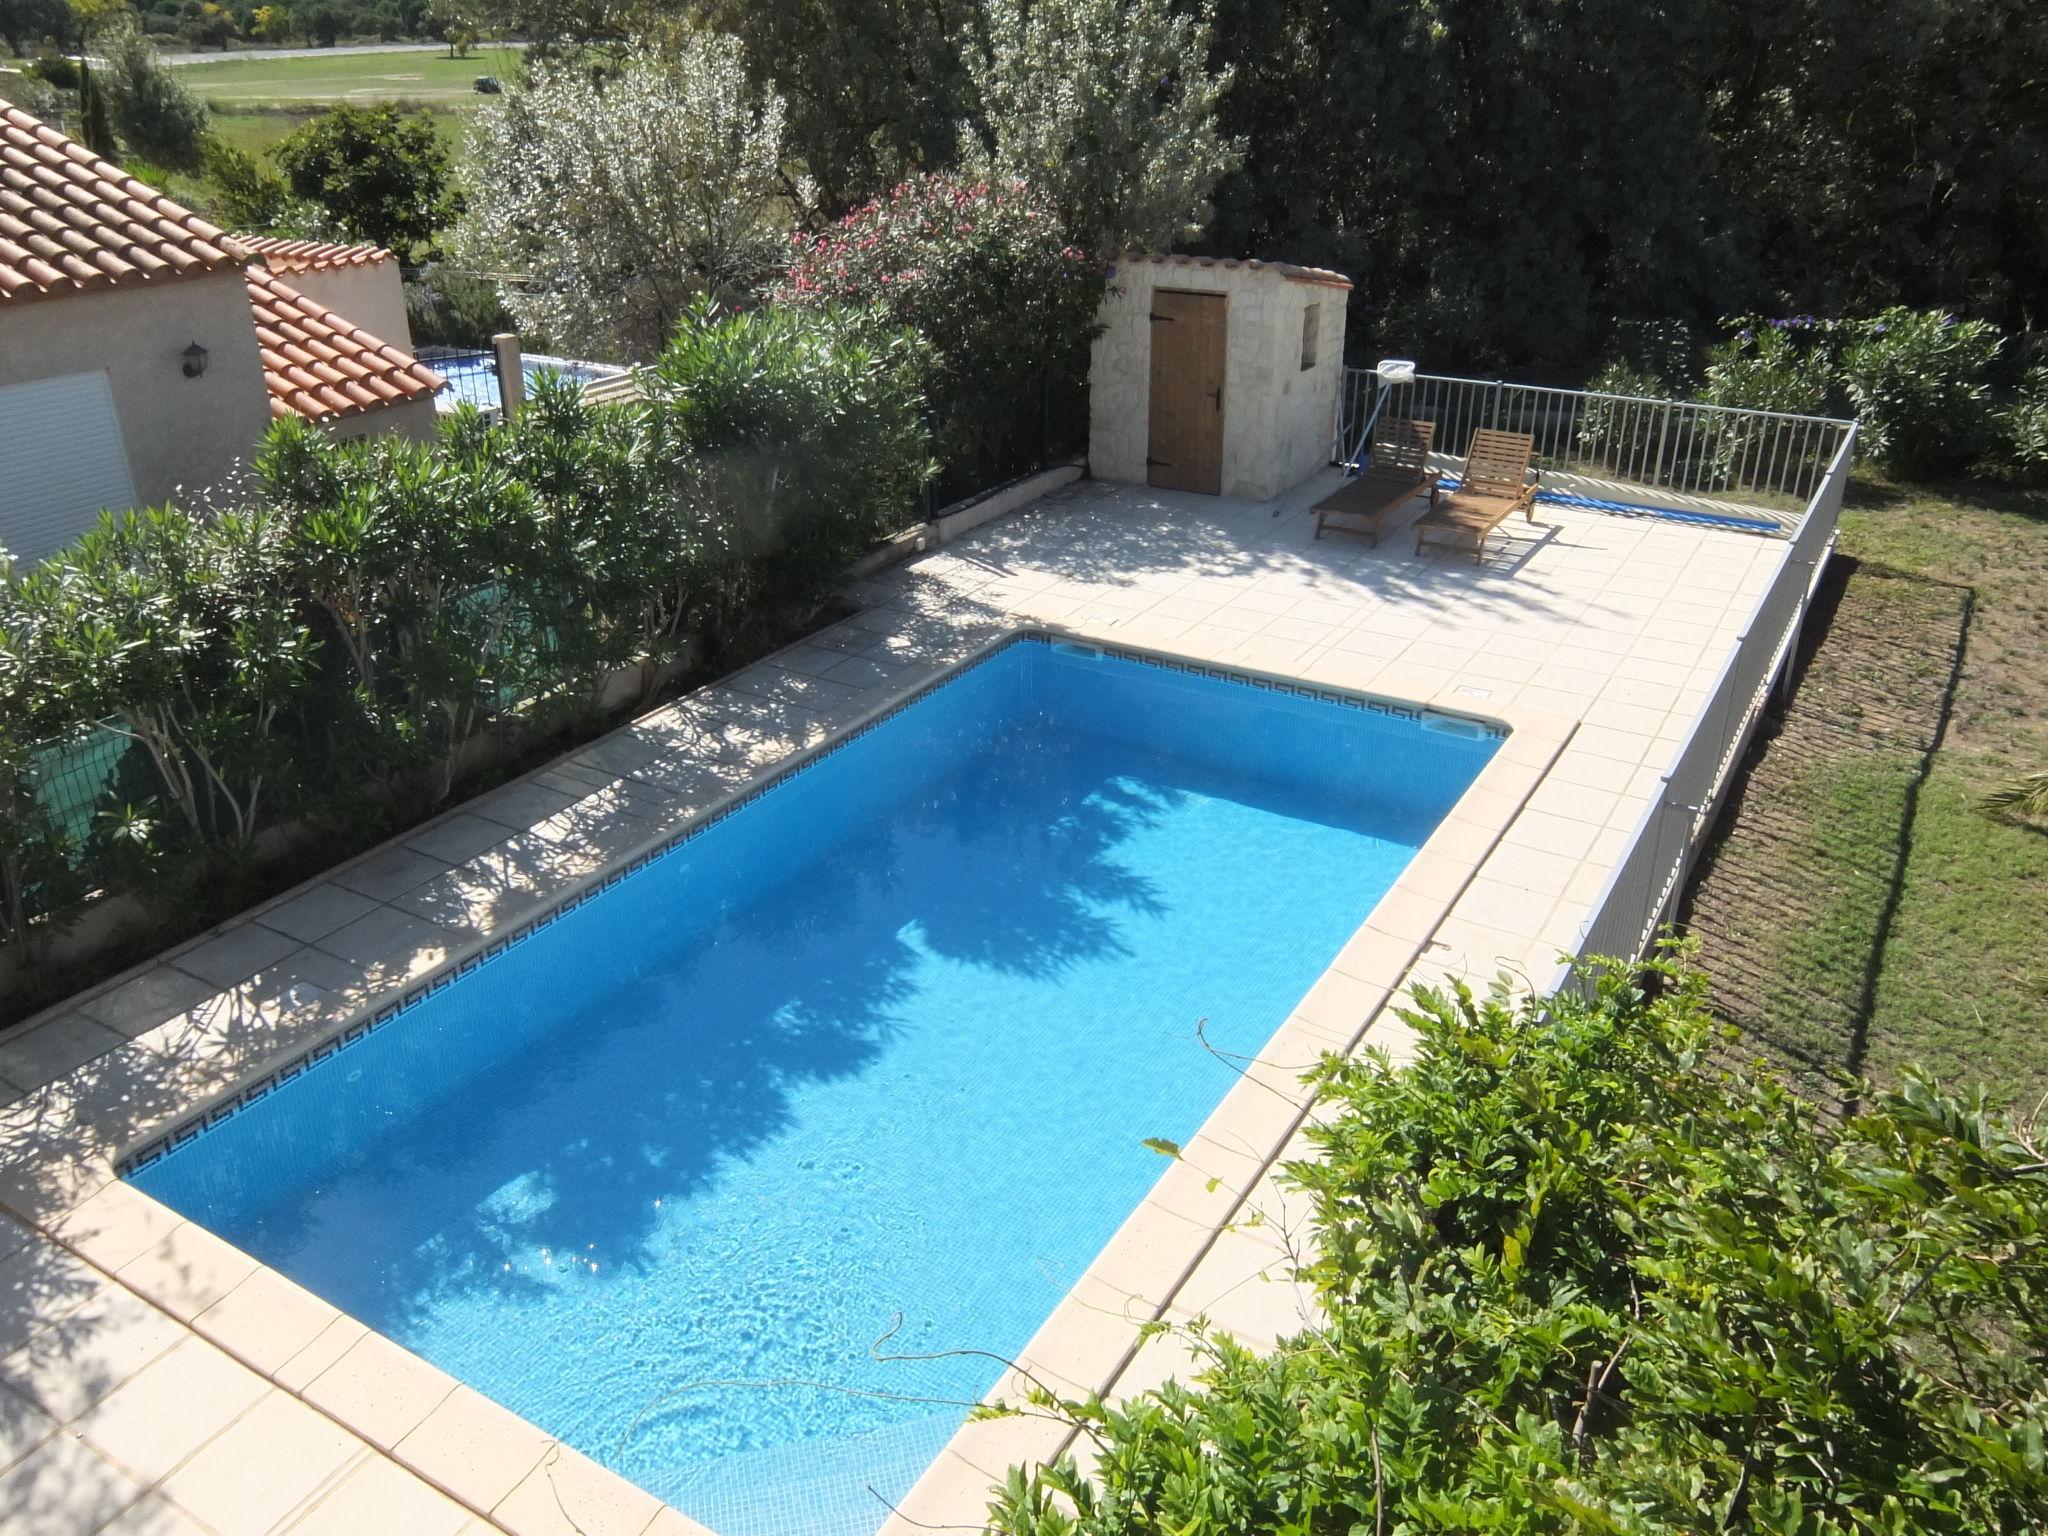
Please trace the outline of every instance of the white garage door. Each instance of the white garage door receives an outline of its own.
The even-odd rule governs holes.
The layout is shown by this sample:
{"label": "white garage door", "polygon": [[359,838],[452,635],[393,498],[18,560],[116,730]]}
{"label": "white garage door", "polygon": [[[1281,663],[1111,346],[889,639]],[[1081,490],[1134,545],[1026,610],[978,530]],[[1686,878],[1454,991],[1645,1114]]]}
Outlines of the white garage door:
{"label": "white garage door", "polygon": [[93,523],[101,508],[125,509],[134,506],[137,498],[106,372],[94,371],[0,387],[0,546],[22,567],[34,565],[72,542]]}

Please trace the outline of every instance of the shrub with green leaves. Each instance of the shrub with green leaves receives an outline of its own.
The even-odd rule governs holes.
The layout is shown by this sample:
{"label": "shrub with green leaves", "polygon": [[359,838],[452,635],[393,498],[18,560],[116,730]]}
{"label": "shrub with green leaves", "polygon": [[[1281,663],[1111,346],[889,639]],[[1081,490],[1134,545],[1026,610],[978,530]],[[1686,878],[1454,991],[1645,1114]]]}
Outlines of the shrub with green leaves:
{"label": "shrub with green leaves", "polygon": [[1022,185],[982,184],[926,175],[901,184],[888,198],[863,205],[823,234],[792,236],[790,269],[776,302],[795,307],[874,306],[927,342],[928,376],[920,381],[932,407],[945,496],[966,495],[1038,467],[1049,447],[1084,440],[1089,347],[1103,290],[1102,266],[1069,244],[1052,207]]}
{"label": "shrub with green leaves", "polygon": [[786,619],[812,609],[843,577],[853,559],[915,516],[922,489],[932,473],[919,384],[930,368],[918,336],[862,312],[831,306],[726,312],[701,295],[684,313],[675,338],[643,379],[648,454],[665,469],[670,493],[693,510],[716,574],[700,633],[715,648],[730,642],[756,614]]}
{"label": "shrub with green leaves", "polygon": [[1765,1074],[1728,1075],[1705,1067],[1713,1026],[1701,977],[1660,963],[1651,996],[1620,966],[1546,1001],[1425,992],[1405,1016],[1420,1037],[1411,1065],[1373,1059],[1327,1064],[1320,1086],[1336,1112],[1314,1133],[1323,1160],[1289,1169],[1315,1201],[1320,1253],[1310,1269],[1328,1321],[1262,1355],[1197,1329],[1203,1376],[1107,1409],[1096,1401],[1063,1405],[1097,1444],[1093,1482],[1068,1465],[1010,1479],[991,1505],[990,1528],[1014,1536],[1356,1536],[1360,1533],[1782,1533],[1800,1536],[2034,1533],[2048,1518],[2048,1155],[2028,1128],[1914,1076],[1844,1125],[1827,1122]]}
{"label": "shrub with green leaves", "polygon": [[1997,328],[1985,321],[1960,321],[1948,313],[1892,308],[1864,324],[1840,359],[1840,380],[1850,406],[1862,424],[1860,440],[1864,453],[1888,472],[1907,479],[1958,472],[1971,466],[1992,444],[1995,422],[1990,376],[2003,341]]}
{"label": "shrub with green leaves", "polygon": [[1746,320],[1729,339],[1710,349],[1702,399],[1713,405],[1799,414],[1820,414],[1827,409],[1830,378],[1826,352],[1797,342],[1792,324]]}
{"label": "shrub with green leaves", "polygon": [[272,150],[271,157],[284,176],[292,198],[318,207],[343,236],[390,248],[403,259],[410,259],[416,248],[431,243],[462,207],[452,183],[449,150],[426,112],[403,114],[392,102],[361,107],[344,104],[294,130]]}
{"label": "shrub with green leaves", "polygon": [[289,797],[300,783],[290,726],[313,678],[313,638],[298,614],[286,575],[280,523],[261,508],[200,518],[166,507],[108,515],[76,544],[11,583],[6,604],[43,687],[62,697],[62,713],[77,725],[102,719],[146,754],[155,771],[169,834],[199,850],[202,865],[211,851],[245,852],[281,797]]}
{"label": "shrub with green leaves", "polygon": [[547,510],[509,463],[509,429],[486,429],[471,414],[444,425],[439,440],[418,443],[395,435],[341,441],[294,417],[276,423],[255,463],[263,498],[285,524],[289,581],[326,620],[326,632],[340,652],[352,709],[337,718],[337,748],[360,762],[389,793],[401,794],[417,769],[433,766],[428,802],[444,799],[457,772],[461,751],[483,720],[505,703],[523,697],[534,676],[516,597],[550,575],[540,564]]}
{"label": "shrub with green leaves", "polygon": [[2003,457],[2024,475],[2048,475],[2048,367],[2035,367],[2026,373],[2011,403],[2001,414],[1999,421],[2003,443]]}
{"label": "shrub with green leaves", "polygon": [[[75,733],[81,723],[51,676],[32,631],[17,612],[12,583],[0,582],[0,956],[12,950],[34,960],[45,939],[75,916],[86,892],[77,871],[73,839],[42,800],[37,749]],[[0,576],[5,574],[4,556],[0,556]]]}

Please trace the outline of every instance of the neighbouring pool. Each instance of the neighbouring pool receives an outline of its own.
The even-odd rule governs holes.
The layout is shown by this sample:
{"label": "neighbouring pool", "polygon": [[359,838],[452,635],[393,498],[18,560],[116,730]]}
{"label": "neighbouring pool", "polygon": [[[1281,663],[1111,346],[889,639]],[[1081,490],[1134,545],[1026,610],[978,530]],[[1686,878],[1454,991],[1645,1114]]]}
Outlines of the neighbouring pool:
{"label": "neighbouring pool", "polygon": [[869,1533],[910,1486],[999,1372],[985,1357],[892,1362],[877,1354],[1020,1349],[1163,1170],[1144,1137],[1190,1138],[1235,1077],[1196,1037],[1201,1019],[1219,1051],[1255,1052],[1314,981],[1498,745],[1365,707],[1027,639],[1013,642],[370,1033],[131,1175],[134,1184],[726,1536]]}
{"label": "neighbouring pool", "polygon": [[[501,405],[496,363],[488,352],[440,357],[426,355],[420,359],[444,377],[445,385],[436,398],[439,411],[453,411],[458,404],[471,404],[485,410],[495,410]],[[582,385],[620,376],[625,370],[615,366],[531,354],[522,358],[522,373],[528,394],[542,373],[553,372]]]}

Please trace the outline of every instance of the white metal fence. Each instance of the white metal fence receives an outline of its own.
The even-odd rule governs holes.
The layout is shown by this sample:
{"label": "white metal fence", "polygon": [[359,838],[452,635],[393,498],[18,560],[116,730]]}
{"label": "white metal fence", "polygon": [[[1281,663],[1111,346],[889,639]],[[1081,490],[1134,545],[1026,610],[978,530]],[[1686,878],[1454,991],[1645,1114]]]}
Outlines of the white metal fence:
{"label": "white metal fence", "polygon": [[[1850,432],[1850,424],[1836,419],[1433,375],[1391,386],[1385,404],[1386,416],[1434,422],[1438,454],[1462,459],[1475,430],[1485,428],[1532,433],[1546,488],[1557,494],[1625,505],[1635,502],[1710,512],[1715,501],[1772,513],[1754,531],[1786,535],[1825,480]],[[1339,444],[1344,454],[1354,450],[1380,396],[1380,379],[1372,369],[1346,369],[1340,394]]]}
{"label": "white metal fence", "polygon": [[1854,428],[1849,425],[1789,542],[1782,561],[1758,601],[1739,641],[1723,665],[1707,701],[1638,824],[1625,855],[1594,902],[1570,951],[1577,956],[1607,955],[1633,959],[1644,955],[1658,930],[1673,914],[1695,857],[1707,837],[1775,683],[1793,666],[1804,620],[1833,542],[1852,459]]}

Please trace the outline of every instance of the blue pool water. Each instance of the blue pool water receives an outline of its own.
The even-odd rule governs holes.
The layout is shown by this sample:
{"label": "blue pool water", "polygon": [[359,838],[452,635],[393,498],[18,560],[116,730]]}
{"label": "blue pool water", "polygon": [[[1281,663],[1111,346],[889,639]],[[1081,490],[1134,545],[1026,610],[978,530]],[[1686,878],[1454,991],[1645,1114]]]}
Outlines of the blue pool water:
{"label": "blue pool water", "polygon": [[136,1185],[727,1536],[870,1533],[999,1374],[985,1356],[892,1360],[890,1354],[1019,1349],[1163,1170],[1144,1137],[1189,1138],[1234,1078],[1196,1038],[1198,1020],[1221,1051],[1255,1052],[1322,970],[1496,747],[1383,713],[1026,640],[1015,643],[132,1177]]}
{"label": "blue pool water", "polygon": [[[471,404],[485,410],[496,410],[501,404],[495,360],[488,352],[445,356],[426,355],[421,360],[443,376],[446,384],[437,397],[437,409],[451,412],[457,404]],[[536,381],[543,373],[554,372],[582,385],[619,375],[625,370],[616,367],[548,357],[528,356],[522,358],[522,371],[526,390],[530,394]]]}

